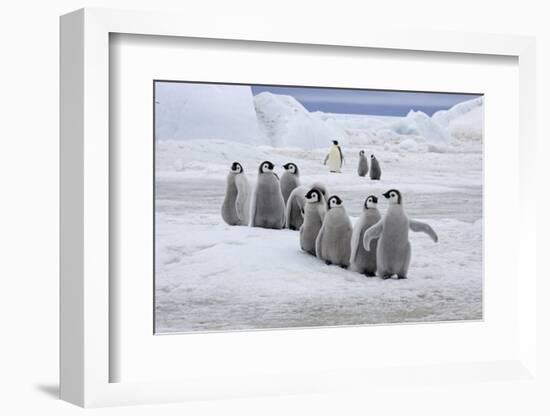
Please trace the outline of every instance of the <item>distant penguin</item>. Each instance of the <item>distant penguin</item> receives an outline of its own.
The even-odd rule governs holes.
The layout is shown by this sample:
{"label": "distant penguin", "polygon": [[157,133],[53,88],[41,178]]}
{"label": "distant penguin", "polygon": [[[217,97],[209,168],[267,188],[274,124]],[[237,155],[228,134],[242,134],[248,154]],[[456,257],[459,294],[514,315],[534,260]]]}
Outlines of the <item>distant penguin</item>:
{"label": "distant penguin", "polygon": [[370,178],[373,180],[380,180],[381,176],[381,169],[378,161],[375,156],[372,153],[371,156]]}
{"label": "distant penguin", "polygon": [[377,240],[370,241],[370,250],[366,251],[363,245],[363,237],[366,230],[378,222],[381,218],[380,212],[377,208],[378,199],[375,195],[370,195],[365,200],[362,214],[355,224],[353,230],[351,241],[351,253],[350,262],[352,270],[370,277],[375,276],[377,268],[376,258]]}
{"label": "distant penguin", "polygon": [[438,242],[438,237],[434,230],[427,224],[419,221],[409,219],[403,209],[401,193],[398,190],[392,189],[382,195],[389,200],[389,207],[384,218],[368,229],[365,233],[363,239],[363,246],[368,252],[370,249],[370,243],[372,239],[378,238],[377,253],[377,274],[384,279],[397,275],[399,279],[407,278],[407,275],[411,257],[411,248],[408,236],[409,229],[415,232],[423,232],[430,236],[434,242]]}
{"label": "distant penguin", "polygon": [[285,228],[292,230],[299,230],[303,222],[303,214],[306,203],[306,195],[309,190],[313,188],[318,188],[325,197],[326,195],[326,188],[322,183],[316,182],[310,186],[304,185],[295,188],[291,193],[288,199],[285,210]]}
{"label": "distant penguin", "polygon": [[369,168],[368,160],[365,156],[365,152],[366,151],[362,150],[359,153],[359,157],[358,168],[357,172],[360,177],[363,177],[367,175]]}
{"label": "distant penguin", "polygon": [[316,244],[316,239],[321,228],[326,211],[326,205],[325,196],[319,188],[313,187],[305,194],[306,202],[304,212],[304,217],[303,224],[300,228],[300,245],[301,249],[315,256],[316,252],[315,246]]}
{"label": "distant penguin", "polygon": [[326,156],[324,161],[324,165],[328,165],[330,172],[341,173],[342,163],[343,165],[344,157],[341,148],[339,145],[337,140],[334,140],[331,148]]}
{"label": "distant penguin", "polygon": [[334,195],[328,198],[327,209],[322,226],[316,240],[316,256],[328,264],[338,265],[346,269],[350,264],[352,225],[341,200],[338,196]]}
{"label": "distant penguin", "polygon": [[222,217],[227,224],[232,225],[248,225],[249,220],[250,200],[250,186],[241,164],[235,161],[231,166],[230,171],[227,177],[226,191],[221,210]]}
{"label": "distant penguin", "polygon": [[293,163],[287,163],[282,167],[286,170],[281,177],[280,184],[283,197],[285,204],[287,203],[289,197],[291,192],[300,185],[299,170],[297,165]]}
{"label": "distant penguin", "polygon": [[254,194],[253,204],[251,212],[252,217],[251,222],[251,227],[258,227],[276,229],[281,229],[284,225],[285,206],[281,191],[278,176],[273,172],[274,166],[270,161],[265,161],[260,164],[259,169],[258,178]]}

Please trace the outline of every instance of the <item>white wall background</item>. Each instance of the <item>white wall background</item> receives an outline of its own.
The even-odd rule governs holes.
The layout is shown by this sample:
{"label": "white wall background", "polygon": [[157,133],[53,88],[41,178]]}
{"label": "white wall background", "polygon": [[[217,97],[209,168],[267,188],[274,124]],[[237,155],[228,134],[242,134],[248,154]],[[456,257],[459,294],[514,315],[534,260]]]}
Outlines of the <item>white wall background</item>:
{"label": "white wall background", "polygon": [[[350,1],[311,1],[281,0],[268,2],[237,0],[228,1],[110,0],[68,1],[11,0],[3,2],[0,11],[0,83],[0,144],[0,179],[2,199],[0,205],[0,312],[2,327],[0,347],[0,413],[8,415],[27,414],[80,414],[80,409],[57,400],[58,332],[58,16],[83,6],[146,9],[177,10],[194,14],[206,24],[212,14],[221,14],[238,23],[244,19],[280,21],[282,30],[288,25],[299,25],[306,31],[309,25],[322,25],[329,32],[350,25],[362,26],[370,24],[441,30],[537,35],[538,77],[539,179],[548,179],[548,168],[539,166],[547,161],[550,133],[546,119],[550,118],[550,32],[546,2],[533,0],[495,1],[463,0],[457,3],[434,0]],[[466,385],[434,386],[429,395],[421,388],[399,393],[397,398],[389,388],[386,395],[371,397],[367,391],[361,398],[342,393],[332,395],[241,400],[95,410],[95,414],[239,414],[394,414],[437,414],[454,415],[483,414],[547,414],[549,406],[541,391],[499,383],[483,389]],[[541,191],[540,212],[544,213],[548,197],[542,194],[550,190],[541,180],[538,187]],[[544,336],[546,354],[550,351],[548,331]],[[549,293],[549,284],[537,289]],[[548,231],[548,222],[545,218],[543,228]],[[548,312],[548,307],[541,304],[541,310]],[[542,325],[549,328],[547,319]]]}

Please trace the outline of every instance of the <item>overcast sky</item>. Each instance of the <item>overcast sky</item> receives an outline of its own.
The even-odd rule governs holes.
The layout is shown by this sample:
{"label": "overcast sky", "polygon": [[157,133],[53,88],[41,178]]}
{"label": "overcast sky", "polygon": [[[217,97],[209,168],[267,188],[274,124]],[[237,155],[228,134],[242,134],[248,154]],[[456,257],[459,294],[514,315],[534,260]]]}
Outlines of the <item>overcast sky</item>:
{"label": "overcast sky", "polygon": [[458,103],[479,97],[479,94],[429,93],[361,90],[322,88],[284,87],[266,86],[251,86],[254,95],[267,91],[277,94],[291,95],[310,111],[320,111],[334,113],[404,116],[411,110],[420,110],[430,115],[439,110],[448,109]]}

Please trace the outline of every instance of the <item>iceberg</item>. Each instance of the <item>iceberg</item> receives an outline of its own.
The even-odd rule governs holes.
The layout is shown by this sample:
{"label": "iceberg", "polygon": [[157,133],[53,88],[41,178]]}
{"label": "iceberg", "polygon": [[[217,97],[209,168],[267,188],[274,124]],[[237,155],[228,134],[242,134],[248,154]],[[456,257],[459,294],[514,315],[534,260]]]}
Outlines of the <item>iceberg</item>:
{"label": "iceberg", "polygon": [[252,144],[258,143],[258,139],[262,139],[255,110],[252,92],[250,86],[204,84],[182,83],[166,83],[158,82],[156,86],[155,104],[156,108],[156,129],[155,133],[158,140],[221,140]]}
{"label": "iceberg", "polygon": [[460,103],[447,110],[442,110],[435,113],[432,118],[435,122],[448,131],[450,136],[457,140],[481,140],[483,135],[483,96],[475,99]]}
{"label": "iceberg", "polygon": [[264,134],[269,140],[268,145],[275,147],[296,147],[307,149],[328,148],[333,140],[338,140],[342,144],[347,144],[347,137],[343,129],[339,128],[336,124],[322,119],[319,114],[310,112],[293,97],[286,95],[278,95],[267,92],[263,92],[254,97],[254,103],[259,123]]}

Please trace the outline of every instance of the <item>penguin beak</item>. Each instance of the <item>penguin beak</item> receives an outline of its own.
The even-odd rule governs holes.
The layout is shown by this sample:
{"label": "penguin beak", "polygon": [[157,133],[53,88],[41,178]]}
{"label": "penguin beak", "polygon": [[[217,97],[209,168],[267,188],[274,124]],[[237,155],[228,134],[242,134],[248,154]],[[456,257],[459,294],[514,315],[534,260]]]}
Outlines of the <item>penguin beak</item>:
{"label": "penguin beak", "polygon": [[386,199],[389,199],[390,198],[390,194],[388,190],[386,193],[382,194]]}

